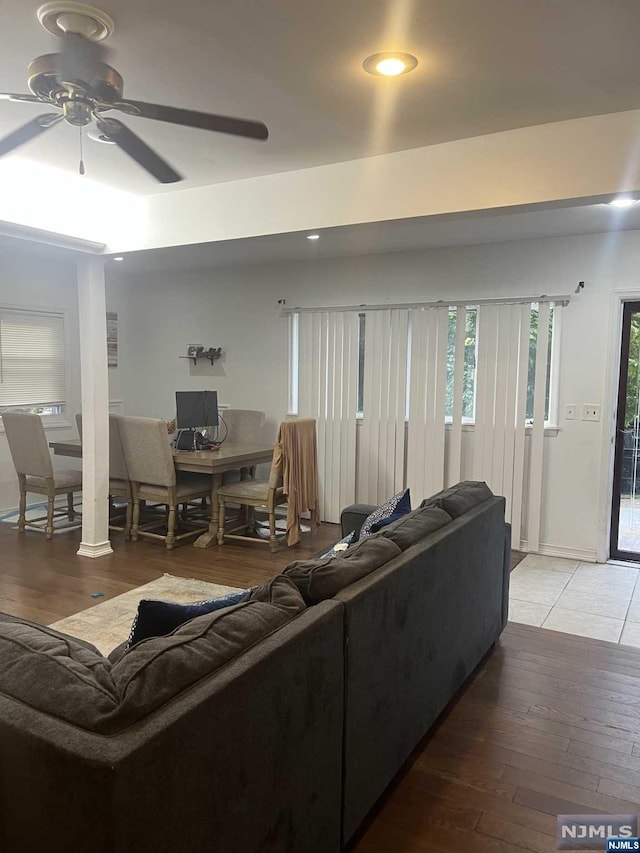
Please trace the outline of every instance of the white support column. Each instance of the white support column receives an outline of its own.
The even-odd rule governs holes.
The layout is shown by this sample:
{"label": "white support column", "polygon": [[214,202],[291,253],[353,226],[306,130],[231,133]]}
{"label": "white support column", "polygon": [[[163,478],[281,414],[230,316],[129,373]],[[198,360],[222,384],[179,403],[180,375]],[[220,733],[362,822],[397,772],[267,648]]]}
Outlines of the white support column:
{"label": "white support column", "polygon": [[83,451],[83,511],[82,540],[78,551],[79,555],[95,558],[113,553],[108,536],[109,429],[108,378],[106,339],[106,309],[104,259],[93,257],[77,263],[78,288],[83,429],[82,441]]}

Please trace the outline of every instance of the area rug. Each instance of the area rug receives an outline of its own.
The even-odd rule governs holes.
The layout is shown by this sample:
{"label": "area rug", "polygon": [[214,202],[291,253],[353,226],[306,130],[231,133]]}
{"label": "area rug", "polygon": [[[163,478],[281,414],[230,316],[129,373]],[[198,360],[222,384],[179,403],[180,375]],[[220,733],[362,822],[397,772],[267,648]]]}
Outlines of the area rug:
{"label": "area rug", "polygon": [[237,590],[236,588],[165,574],[162,577],[54,623],[50,627],[62,632],[82,639],[96,646],[102,653],[106,655],[128,638],[140,599],[158,599],[182,603],[189,603],[218,597]]}

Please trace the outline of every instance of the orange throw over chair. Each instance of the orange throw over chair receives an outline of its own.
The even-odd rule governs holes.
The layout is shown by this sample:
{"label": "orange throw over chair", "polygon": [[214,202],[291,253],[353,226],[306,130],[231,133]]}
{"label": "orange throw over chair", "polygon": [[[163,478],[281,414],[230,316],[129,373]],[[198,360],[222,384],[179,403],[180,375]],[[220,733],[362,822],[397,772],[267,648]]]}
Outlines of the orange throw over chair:
{"label": "orange throw over chair", "polygon": [[255,537],[225,532],[225,516],[226,502],[238,504],[252,508],[259,507],[267,510],[269,517],[270,535],[268,540],[272,551],[277,550],[275,507],[287,503],[287,545],[296,545],[300,540],[300,515],[310,511],[312,534],[318,526],[318,481],[316,423],[314,419],[295,419],[281,422],[275,447],[269,480],[249,480],[221,486],[218,491],[219,509],[219,519],[218,544],[223,545],[226,538],[259,541]]}

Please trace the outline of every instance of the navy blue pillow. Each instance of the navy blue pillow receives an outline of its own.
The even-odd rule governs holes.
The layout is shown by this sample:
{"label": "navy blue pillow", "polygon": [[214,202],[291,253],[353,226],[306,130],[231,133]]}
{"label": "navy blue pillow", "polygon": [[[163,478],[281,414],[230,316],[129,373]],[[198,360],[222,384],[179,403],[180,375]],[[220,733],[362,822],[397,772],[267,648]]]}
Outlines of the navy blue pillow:
{"label": "navy blue pillow", "polygon": [[360,531],[359,540],[376,532],[385,526],[397,520],[411,511],[410,492],[408,488],[396,494],[373,512],[365,520]]}
{"label": "navy blue pillow", "polygon": [[138,611],[134,620],[126,649],[145,639],[167,635],[191,619],[240,603],[250,595],[251,590],[239,590],[227,594],[219,598],[186,604],[157,600],[141,600],[138,607]]}

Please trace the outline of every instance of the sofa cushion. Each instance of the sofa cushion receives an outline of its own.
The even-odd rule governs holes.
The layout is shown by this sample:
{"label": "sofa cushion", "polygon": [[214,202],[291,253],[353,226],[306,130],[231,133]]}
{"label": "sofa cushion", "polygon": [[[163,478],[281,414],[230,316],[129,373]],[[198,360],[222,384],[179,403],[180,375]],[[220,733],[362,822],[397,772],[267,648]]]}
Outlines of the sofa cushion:
{"label": "sofa cushion", "polygon": [[279,575],[252,591],[249,599],[238,604],[191,620],[167,636],[143,640],[124,654],[116,664],[69,637],[64,639],[42,627],[0,620],[0,692],[43,712],[85,729],[103,734],[111,734],[121,731],[141,719],[277,630],[305,609],[304,601],[293,582]]}
{"label": "sofa cushion", "polygon": [[189,620],[239,603],[250,595],[250,590],[236,590],[214,599],[188,603],[181,603],[151,599],[144,599],[140,600],[127,644],[127,649],[144,639],[167,635]]}
{"label": "sofa cushion", "polygon": [[358,580],[399,555],[401,551],[397,544],[378,533],[364,538],[352,545],[341,555],[313,560],[295,561],[284,570],[283,575],[294,582],[308,605],[315,604],[332,597],[345,587]]}
{"label": "sofa cushion", "polygon": [[452,517],[443,509],[437,506],[431,506],[427,505],[404,516],[394,523],[383,529],[382,536],[396,543],[401,550],[405,550],[434,531],[452,522]]}
{"label": "sofa cushion", "polygon": [[362,525],[359,535],[359,539],[365,538],[378,531],[387,524],[392,522],[411,511],[410,493],[408,489],[404,489],[389,499],[383,504],[375,509],[365,520]]}
{"label": "sofa cushion", "polygon": [[463,481],[426,499],[421,503],[421,507],[429,505],[442,507],[454,520],[469,510],[493,496],[492,492],[485,482],[479,481]]}
{"label": "sofa cushion", "polygon": [[29,623],[2,621],[0,625],[0,692],[41,711],[84,728],[93,729],[98,721],[110,718],[117,710],[119,703],[119,692],[111,677],[111,664],[95,649],[88,648],[86,643],[60,634],[45,627]]}
{"label": "sofa cushion", "polygon": [[113,667],[112,675],[122,699],[118,717],[120,727],[133,722],[154,710],[179,693],[235,658],[243,652],[281,627],[305,609],[304,601],[294,584],[287,578],[277,576],[266,583],[252,590],[248,599],[236,605],[190,620],[167,636],[144,640],[127,651]]}

